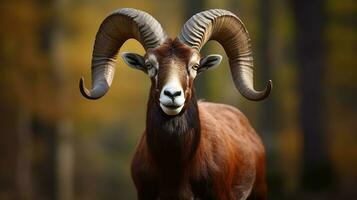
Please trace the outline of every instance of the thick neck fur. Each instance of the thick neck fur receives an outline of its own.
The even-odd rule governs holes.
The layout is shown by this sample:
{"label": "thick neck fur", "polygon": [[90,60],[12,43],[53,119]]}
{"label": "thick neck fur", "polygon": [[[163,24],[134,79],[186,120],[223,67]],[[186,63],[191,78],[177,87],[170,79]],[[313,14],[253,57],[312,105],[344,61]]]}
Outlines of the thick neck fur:
{"label": "thick neck fur", "polygon": [[182,182],[186,174],[187,167],[190,161],[193,157],[197,149],[200,138],[200,125],[197,101],[193,92],[191,97],[188,101],[185,109],[178,115],[174,116],[168,116],[163,112],[153,97],[154,97],[153,92],[151,92],[148,105],[146,125],[147,143],[148,147],[156,166],[164,178],[166,180],[160,180],[168,184],[177,184],[177,182]]}

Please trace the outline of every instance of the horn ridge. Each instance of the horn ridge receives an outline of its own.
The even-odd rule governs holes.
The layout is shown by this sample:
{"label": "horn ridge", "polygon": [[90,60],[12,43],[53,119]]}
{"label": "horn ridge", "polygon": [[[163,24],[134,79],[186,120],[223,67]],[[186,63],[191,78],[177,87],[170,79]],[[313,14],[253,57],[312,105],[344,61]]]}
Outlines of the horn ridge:
{"label": "horn ridge", "polygon": [[209,40],[215,40],[222,45],[229,59],[230,66],[232,77],[236,87],[243,96],[248,99],[258,101],[268,97],[272,87],[272,81],[269,80],[265,89],[258,91],[254,89],[253,80],[253,58],[249,34],[242,21],[235,15],[229,11],[221,9],[212,9],[198,13],[191,17],[184,25],[178,37],[181,42],[199,51]]}
{"label": "horn ridge", "polygon": [[95,42],[93,49],[92,60],[92,89],[85,88],[84,79],[80,79],[79,87],[82,95],[89,99],[98,99],[105,95],[111,86],[115,70],[115,61],[118,52],[125,41],[132,38],[138,40],[143,46],[145,50],[154,48],[161,44],[166,40],[167,36],[159,22],[149,14],[143,11],[130,8],[123,8],[115,11],[108,15],[102,22],[96,35]]}

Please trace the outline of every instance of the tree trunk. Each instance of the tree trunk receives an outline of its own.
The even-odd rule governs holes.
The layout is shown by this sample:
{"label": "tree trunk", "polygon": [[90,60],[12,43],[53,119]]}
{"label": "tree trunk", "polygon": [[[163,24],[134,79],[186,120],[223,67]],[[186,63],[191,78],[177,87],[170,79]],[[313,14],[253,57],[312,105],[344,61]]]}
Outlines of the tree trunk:
{"label": "tree trunk", "polygon": [[32,127],[32,121],[31,114],[25,107],[18,112],[18,122],[17,127],[18,143],[14,144],[18,149],[16,157],[17,158],[16,163],[16,179],[18,195],[19,198],[25,200],[29,200],[33,199],[32,176]]}
{"label": "tree trunk", "polygon": [[72,135],[73,131],[72,123],[71,119],[67,117],[67,113],[69,102],[69,91],[65,84],[68,78],[66,74],[63,51],[61,47],[64,41],[65,22],[64,22],[66,11],[69,5],[69,0],[55,0],[53,3],[55,14],[53,19],[55,26],[51,36],[51,42],[52,46],[50,56],[53,71],[54,83],[56,90],[56,94],[57,106],[63,111],[60,115],[55,127],[57,139],[56,152],[56,196],[58,200],[73,200],[73,167],[74,163],[73,158],[73,139]]}
{"label": "tree trunk", "polygon": [[296,34],[297,60],[299,72],[300,94],[300,121],[302,129],[304,141],[303,148],[302,185],[303,189],[308,190],[315,190],[324,189],[331,184],[331,169],[327,141],[327,132],[324,128],[325,121],[324,114],[325,101],[323,91],[323,83],[325,68],[324,35],[324,19],[325,15],[324,11],[325,5],[325,0],[317,0],[313,1],[305,0],[293,0],[293,7],[296,23]]}

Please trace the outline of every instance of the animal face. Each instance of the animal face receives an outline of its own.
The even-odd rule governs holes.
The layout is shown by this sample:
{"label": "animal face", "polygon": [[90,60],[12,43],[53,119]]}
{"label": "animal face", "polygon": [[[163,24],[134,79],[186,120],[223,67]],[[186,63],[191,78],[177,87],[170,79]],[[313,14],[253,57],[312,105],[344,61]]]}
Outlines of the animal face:
{"label": "animal face", "polygon": [[222,58],[220,55],[212,55],[202,58],[198,51],[191,48],[183,44],[178,40],[168,40],[157,48],[148,50],[145,56],[143,57],[137,54],[131,53],[123,53],[122,56],[125,62],[131,67],[145,72],[151,78],[155,101],[166,115],[177,115],[182,112],[185,108],[192,95],[193,83],[196,76],[206,70],[215,66],[218,66]]}

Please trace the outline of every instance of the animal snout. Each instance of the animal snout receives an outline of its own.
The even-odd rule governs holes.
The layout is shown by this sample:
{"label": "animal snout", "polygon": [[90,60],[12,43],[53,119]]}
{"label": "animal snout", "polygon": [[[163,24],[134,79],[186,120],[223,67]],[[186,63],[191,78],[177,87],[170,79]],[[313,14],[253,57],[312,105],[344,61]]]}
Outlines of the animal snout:
{"label": "animal snout", "polygon": [[164,91],[164,95],[165,95],[171,99],[173,100],[177,97],[182,95],[182,94],[181,90],[174,88],[166,88]]}
{"label": "animal snout", "polygon": [[177,115],[182,109],[184,105],[185,101],[184,93],[182,88],[178,81],[174,81],[176,82],[171,82],[163,87],[162,91],[161,89],[160,97],[159,102],[160,100],[160,106],[166,114],[171,115]]}

